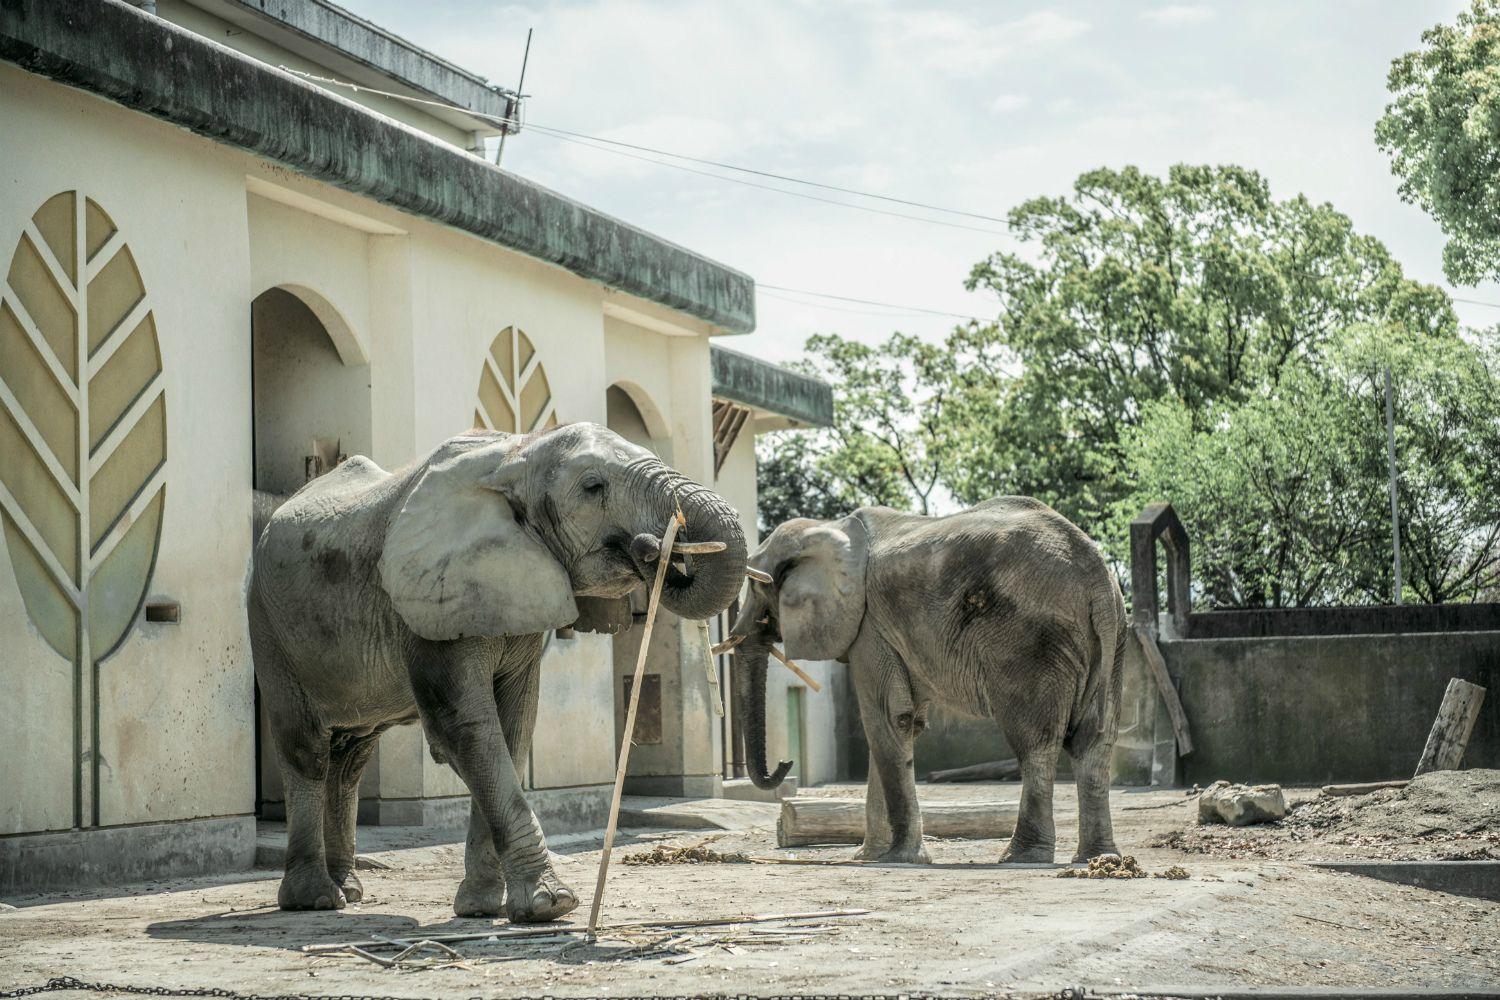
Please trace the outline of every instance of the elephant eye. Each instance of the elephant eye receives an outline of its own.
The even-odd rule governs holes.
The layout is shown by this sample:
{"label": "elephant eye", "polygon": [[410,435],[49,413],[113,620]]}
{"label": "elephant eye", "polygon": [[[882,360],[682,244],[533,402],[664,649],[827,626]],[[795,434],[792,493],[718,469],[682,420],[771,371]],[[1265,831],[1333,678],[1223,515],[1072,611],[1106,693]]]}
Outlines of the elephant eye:
{"label": "elephant eye", "polygon": [[604,477],[596,475],[587,475],[580,482],[580,488],[586,493],[591,495],[600,496],[607,492],[608,482]]}

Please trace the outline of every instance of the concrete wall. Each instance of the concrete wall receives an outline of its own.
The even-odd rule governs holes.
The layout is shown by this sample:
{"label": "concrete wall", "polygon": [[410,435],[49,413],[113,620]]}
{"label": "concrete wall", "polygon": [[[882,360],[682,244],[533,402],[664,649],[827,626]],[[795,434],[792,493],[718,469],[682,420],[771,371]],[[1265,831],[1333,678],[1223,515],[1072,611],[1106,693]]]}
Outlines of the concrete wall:
{"label": "concrete wall", "polygon": [[1206,784],[1216,779],[1312,784],[1411,777],[1449,680],[1458,677],[1490,690],[1463,763],[1470,767],[1500,767],[1500,632],[1450,632],[1446,633],[1200,640],[1161,643],[1163,654],[1177,685],[1192,731],[1196,751],[1180,761],[1183,782]]}

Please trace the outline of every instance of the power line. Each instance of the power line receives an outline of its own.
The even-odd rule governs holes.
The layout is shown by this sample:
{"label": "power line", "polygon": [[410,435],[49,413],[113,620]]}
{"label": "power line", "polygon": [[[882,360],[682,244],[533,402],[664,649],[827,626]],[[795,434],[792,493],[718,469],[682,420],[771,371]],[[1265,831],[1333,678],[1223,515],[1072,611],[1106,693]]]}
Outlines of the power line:
{"label": "power line", "polygon": [[[705,177],[802,199],[854,210],[933,225],[1007,237],[1007,232],[827,198],[693,168],[685,165],[627,152],[627,148],[777,179],[845,193],[1005,224],[1005,219],[916,202],[712,161],[527,122],[526,127],[542,135],[588,148]],[[440,107],[504,126],[522,126],[521,120],[477,112],[448,102],[419,98],[316,75],[281,64],[280,69],[313,81],[347,88],[356,93],[362,91],[412,103]]]}
{"label": "power line", "polygon": [[920,222],[933,225],[1001,236],[1010,235],[1002,231],[904,213],[846,202],[795,191],[702,170],[617,149],[609,148],[556,132],[545,127],[532,124],[527,126],[540,135],[614,155],[621,156],[697,175],[802,199],[875,214]]}
{"label": "power line", "polygon": [[874,306],[914,313],[941,316],[982,323],[989,321],[975,316],[915,306],[895,304],[891,303],[793,288],[756,282],[757,288],[829,299],[857,304]]}

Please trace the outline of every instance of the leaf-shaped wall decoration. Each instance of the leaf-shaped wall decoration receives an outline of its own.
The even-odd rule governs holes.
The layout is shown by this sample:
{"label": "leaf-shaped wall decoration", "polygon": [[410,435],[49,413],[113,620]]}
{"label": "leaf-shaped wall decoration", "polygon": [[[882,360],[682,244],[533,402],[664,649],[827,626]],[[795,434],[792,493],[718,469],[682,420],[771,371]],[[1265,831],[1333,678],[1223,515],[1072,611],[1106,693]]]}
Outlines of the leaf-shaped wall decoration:
{"label": "leaf-shaped wall decoration", "polygon": [[516,433],[524,433],[557,426],[558,422],[547,377],[538,355],[526,334],[515,327],[506,327],[493,341],[482,365],[474,421],[474,427]]}
{"label": "leaf-shaped wall decoration", "polygon": [[160,537],[165,488],[166,416],[159,345],[149,301],[131,251],[107,214],[93,201],[73,190],[54,195],[34,214],[17,241],[0,294],[0,456],[0,520],[13,571],[28,614],[47,643],[75,664],[75,747],[80,769],[76,800],[79,825],[89,813],[97,823],[97,665],[123,642],[146,594]]}

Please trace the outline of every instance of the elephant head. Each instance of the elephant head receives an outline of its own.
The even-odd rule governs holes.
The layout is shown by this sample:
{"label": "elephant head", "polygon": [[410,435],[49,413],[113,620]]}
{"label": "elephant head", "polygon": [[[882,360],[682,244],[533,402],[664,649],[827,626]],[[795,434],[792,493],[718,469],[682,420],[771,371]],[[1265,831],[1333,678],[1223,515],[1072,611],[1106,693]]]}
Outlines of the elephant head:
{"label": "elephant head", "polygon": [[846,659],[865,615],[865,575],[869,543],[864,522],[855,514],[832,522],[796,518],[777,527],[750,559],[746,572],[750,580],[746,597],[728,642],[735,643],[734,689],[735,725],[745,734],[751,782],[762,789],[777,787],[793,765],[783,760],[774,773],[768,773],[765,724],[767,659],[773,642],[782,641],[788,657],[815,660]]}
{"label": "elephant head", "polygon": [[[654,455],[598,425],[579,422],[527,437],[478,431],[451,439],[409,477],[387,528],[380,565],[381,581],[396,611],[412,630],[426,639],[532,634],[580,622],[629,621],[626,595],[641,582],[654,579],[658,558],[670,558],[661,604],[684,618],[705,619],[726,608],[737,594],[744,572],[746,545],[738,515],[720,497],[664,465]],[[670,516],[680,509],[685,519],[672,553],[661,553],[659,538]]]}

